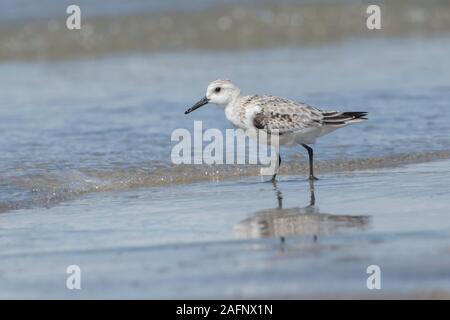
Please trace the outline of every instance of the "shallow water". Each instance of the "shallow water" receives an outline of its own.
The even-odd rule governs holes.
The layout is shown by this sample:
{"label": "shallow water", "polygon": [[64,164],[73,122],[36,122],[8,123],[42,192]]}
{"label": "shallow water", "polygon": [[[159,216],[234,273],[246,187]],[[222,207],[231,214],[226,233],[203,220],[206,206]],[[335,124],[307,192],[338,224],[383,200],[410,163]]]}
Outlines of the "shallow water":
{"label": "shallow water", "polygon": [[[9,75],[0,79],[0,196],[0,212],[18,208],[45,206],[76,198],[82,194],[99,191],[122,190],[184,182],[258,174],[258,166],[173,166],[170,157],[171,146],[170,135],[175,128],[193,129],[193,120],[203,120],[203,128],[231,128],[221,110],[211,105],[187,116],[183,114],[184,110],[204,94],[205,86],[214,78],[231,78],[247,93],[271,93],[330,109],[369,111],[369,121],[339,130],[319,141],[316,150],[319,172],[350,170],[429,160],[448,157],[450,141],[447,111],[450,98],[450,61],[446,59],[450,46],[449,38],[391,40],[373,39],[298,49],[277,49],[242,52],[205,53],[197,52],[117,56],[103,59],[54,62],[7,62],[0,64],[0,73]],[[283,173],[302,173],[305,168],[304,151],[297,149],[283,150],[284,158]]]}
{"label": "shallow water", "polygon": [[[46,0],[52,10],[31,4],[18,11],[15,2],[0,0],[5,9],[0,14],[0,95],[0,298],[237,298],[421,296],[426,291],[450,294],[449,207],[450,123],[448,115],[450,96],[450,45],[447,4],[438,1],[433,7],[401,0],[386,5],[385,28],[377,33],[361,28],[362,4],[357,1],[327,2],[320,5],[285,0],[283,6],[249,2],[247,6],[221,6],[222,1],[196,1],[168,11],[165,2],[110,2],[105,12],[98,2],[81,1],[86,24],[83,32],[67,34],[61,9],[67,2]],[[303,148],[282,149],[283,163],[276,187],[259,177],[259,165],[174,165],[170,159],[172,131],[177,128],[193,129],[194,120],[203,120],[203,128],[231,128],[222,111],[211,105],[185,116],[186,108],[203,96],[207,83],[217,78],[230,78],[247,94],[261,93],[279,95],[326,109],[369,112],[369,121],[341,129],[319,140],[315,147],[317,175],[321,178],[312,188],[306,180],[307,164]],[[82,291],[65,290],[66,266],[77,263],[83,269]],[[367,265],[379,264],[383,271],[382,292],[366,290]]]}
{"label": "shallow water", "polygon": [[[207,182],[167,187],[165,193],[159,188],[147,188],[130,191],[87,195],[75,201],[45,209],[21,210],[0,216],[0,239],[2,267],[0,297],[7,298],[202,298],[309,297],[313,296],[344,297],[400,297],[450,291],[450,237],[449,194],[450,164],[447,160],[391,169],[332,174],[326,174],[314,185],[315,205],[311,206],[310,187],[308,182],[296,176],[284,176],[275,187],[256,178],[245,178],[235,181],[215,183]],[[66,267],[73,264],[80,265],[82,272],[82,290],[77,292],[64,289]],[[369,291],[366,286],[366,267],[376,264],[382,269],[382,290]]]}

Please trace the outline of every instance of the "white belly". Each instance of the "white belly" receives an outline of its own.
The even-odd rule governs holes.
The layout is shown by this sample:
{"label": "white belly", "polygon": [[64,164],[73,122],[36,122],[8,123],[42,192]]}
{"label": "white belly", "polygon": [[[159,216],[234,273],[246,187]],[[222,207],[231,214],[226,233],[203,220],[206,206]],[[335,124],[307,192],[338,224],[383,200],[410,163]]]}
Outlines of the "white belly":
{"label": "white belly", "polygon": [[299,144],[314,144],[317,138],[327,134],[337,129],[339,127],[317,127],[286,134],[282,134],[279,138],[279,146],[291,147],[296,146]]}
{"label": "white belly", "polygon": [[314,144],[316,140],[316,139],[333,131],[334,131],[340,127],[337,126],[322,126],[324,127],[319,127],[311,128],[299,131],[294,133],[294,139],[297,144]]}

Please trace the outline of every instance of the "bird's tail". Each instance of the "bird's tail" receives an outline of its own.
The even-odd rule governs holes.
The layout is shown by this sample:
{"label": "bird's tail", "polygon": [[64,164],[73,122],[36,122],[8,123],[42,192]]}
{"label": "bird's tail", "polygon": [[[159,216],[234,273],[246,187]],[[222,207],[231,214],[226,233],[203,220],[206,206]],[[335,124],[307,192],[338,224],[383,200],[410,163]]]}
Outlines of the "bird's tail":
{"label": "bird's tail", "polygon": [[360,122],[367,120],[367,112],[336,112],[332,111],[334,112],[324,112],[323,114],[324,118],[322,120],[323,123],[327,125],[334,125],[338,126],[343,125]]}

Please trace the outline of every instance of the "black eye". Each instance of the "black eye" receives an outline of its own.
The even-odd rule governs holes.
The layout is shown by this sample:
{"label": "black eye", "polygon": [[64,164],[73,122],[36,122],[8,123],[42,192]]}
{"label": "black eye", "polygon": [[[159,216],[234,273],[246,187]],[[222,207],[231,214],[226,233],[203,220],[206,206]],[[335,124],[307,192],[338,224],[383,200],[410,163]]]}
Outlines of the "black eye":
{"label": "black eye", "polygon": [[216,87],[214,91],[217,93],[221,91],[221,88],[220,87]]}

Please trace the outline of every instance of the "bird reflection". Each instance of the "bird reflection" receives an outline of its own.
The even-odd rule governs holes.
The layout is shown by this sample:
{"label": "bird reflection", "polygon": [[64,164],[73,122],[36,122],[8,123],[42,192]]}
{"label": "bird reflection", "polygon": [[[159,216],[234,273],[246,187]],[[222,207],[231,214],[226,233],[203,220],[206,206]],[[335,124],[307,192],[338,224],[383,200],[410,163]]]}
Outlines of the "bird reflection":
{"label": "bird reflection", "polygon": [[316,205],[314,185],[314,181],[310,181],[309,188],[309,205],[302,207],[283,208],[283,194],[275,182],[273,186],[278,204],[277,208],[261,210],[256,212],[250,217],[240,222],[235,226],[235,230],[239,236],[246,238],[269,237],[279,237],[283,243],[286,236],[297,235],[312,235],[316,241],[318,235],[331,234],[343,231],[356,229],[363,230],[366,228],[369,222],[369,216],[359,215],[342,215],[322,213]]}

